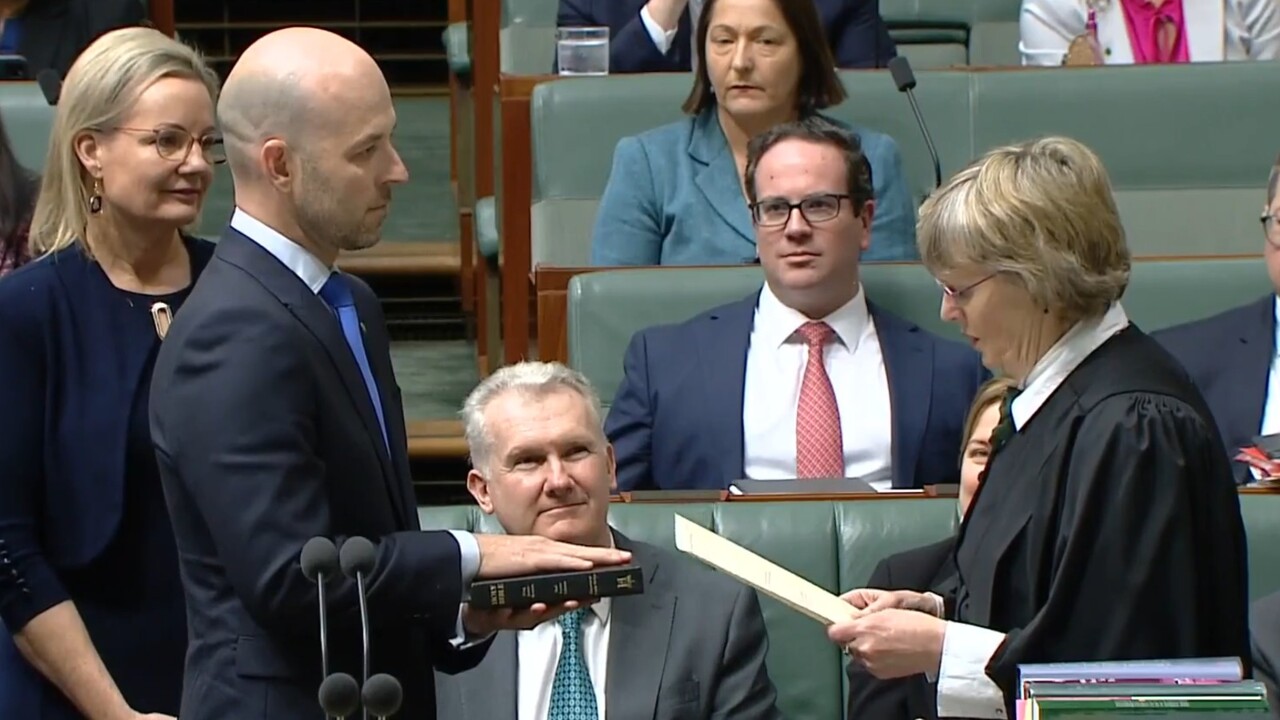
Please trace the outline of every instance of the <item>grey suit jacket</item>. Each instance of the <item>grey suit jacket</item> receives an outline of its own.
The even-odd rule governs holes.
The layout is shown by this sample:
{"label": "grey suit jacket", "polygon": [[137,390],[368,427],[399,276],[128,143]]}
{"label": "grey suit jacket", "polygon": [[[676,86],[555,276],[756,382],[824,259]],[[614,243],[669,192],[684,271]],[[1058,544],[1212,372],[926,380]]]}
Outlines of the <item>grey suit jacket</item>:
{"label": "grey suit jacket", "polygon": [[[632,541],[614,530],[616,546],[630,551],[645,573],[645,594],[612,598],[604,712],[609,720],[689,720],[705,718],[733,718],[737,720],[774,720],[781,717],[775,705],[776,691],[766,672],[767,635],[756,591],[691,559],[645,543]],[[484,660],[473,669],[456,675],[437,674],[437,715],[443,720],[517,720],[517,634],[504,631],[497,636]]]}

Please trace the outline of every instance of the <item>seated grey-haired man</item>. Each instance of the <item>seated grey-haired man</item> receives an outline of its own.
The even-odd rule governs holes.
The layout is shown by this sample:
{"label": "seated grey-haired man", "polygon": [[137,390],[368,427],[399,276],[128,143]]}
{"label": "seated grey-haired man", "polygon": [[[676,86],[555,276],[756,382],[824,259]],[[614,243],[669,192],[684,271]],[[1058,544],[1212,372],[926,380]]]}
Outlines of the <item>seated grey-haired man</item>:
{"label": "seated grey-haired man", "polygon": [[484,380],[466,399],[462,413],[473,467],[468,476],[468,488],[484,513],[494,515],[508,534],[535,534],[562,541],[627,549],[645,576],[644,594],[606,598],[527,631],[500,631],[482,663],[456,676],[438,675],[438,716],[466,720],[538,720],[616,716],[626,707],[628,715],[659,718],[729,717],[756,720],[779,718],[775,690],[766,670],[767,635],[755,590],[677,553],[625,537],[607,524],[610,495],[616,484],[614,451],[604,435],[599,398],[583,375],[558,363],[526,362],[502,368]]}

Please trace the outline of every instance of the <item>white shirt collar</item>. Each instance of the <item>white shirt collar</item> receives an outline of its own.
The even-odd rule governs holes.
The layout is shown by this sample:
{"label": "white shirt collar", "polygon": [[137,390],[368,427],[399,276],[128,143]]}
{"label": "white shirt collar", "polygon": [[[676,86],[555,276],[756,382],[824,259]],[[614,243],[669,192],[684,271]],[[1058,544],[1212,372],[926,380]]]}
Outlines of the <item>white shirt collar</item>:
{"label": "white shirt collar", "polygon": [[238,207],[234,211],[230,222],[230,226],[261,246],[299,277],[317,295],[335,269],[328,267],[303,247]]}
{"label": "white shirt collar", "polygon": [[1113,336],[1129,325],[1129,320],[1120,303],[1115,301],[1102,317],[1079,322],[1060,338],[1035,365],[1023,384],[1023,390],[1012,403],[1010,410],[1015,430],[1020,430],[1075,369],[1091,354]]}
{"label": "white shirt collar", "polygon": [[[755,321],[755,328],[768,348],[778,348],[793,338],[800,327],[811,320],[800,312],[786,305],[774,294],[766,283],[761,290]],[[855,351],[869,320],[869,313],[864,294],[860,286],[854,297],[844,305],[820,320],[827,323],[850,352]]]}

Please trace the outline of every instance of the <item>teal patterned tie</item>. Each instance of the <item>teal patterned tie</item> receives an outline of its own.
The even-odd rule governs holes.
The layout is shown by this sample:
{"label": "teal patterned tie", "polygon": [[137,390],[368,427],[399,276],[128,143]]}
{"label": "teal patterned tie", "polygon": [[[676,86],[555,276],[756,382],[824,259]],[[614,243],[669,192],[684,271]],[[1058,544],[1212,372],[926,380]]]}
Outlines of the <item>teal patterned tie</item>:
{"label": "teal patterned tie", "polygon": [[562,647],[552,685],[548,720],[599,720],[595,692],[586,664],[582,644],[581,620],[588,609],[580,608],[564,614],[559,621],[562,632]]}

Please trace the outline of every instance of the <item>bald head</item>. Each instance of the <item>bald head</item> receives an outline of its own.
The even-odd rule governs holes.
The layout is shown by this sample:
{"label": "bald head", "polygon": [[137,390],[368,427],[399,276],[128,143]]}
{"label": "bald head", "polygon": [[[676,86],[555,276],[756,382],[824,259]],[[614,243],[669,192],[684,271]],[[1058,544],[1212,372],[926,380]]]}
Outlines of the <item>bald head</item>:
{"label": "bald head", "polygon": [[265,139],[278,138],[299,149],[310,144],[309,134],[350,113],[372,94],[390,95],[385,80],[373,58],[358,45],[336,34],[315,28],[293,27],[269,33],[244,51],[230,72],[224,85],[217,109],[233,176],[239,181],[251,179],[256,173],[256,149]]}

